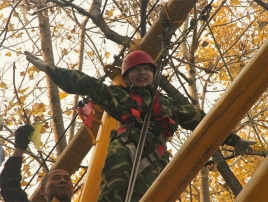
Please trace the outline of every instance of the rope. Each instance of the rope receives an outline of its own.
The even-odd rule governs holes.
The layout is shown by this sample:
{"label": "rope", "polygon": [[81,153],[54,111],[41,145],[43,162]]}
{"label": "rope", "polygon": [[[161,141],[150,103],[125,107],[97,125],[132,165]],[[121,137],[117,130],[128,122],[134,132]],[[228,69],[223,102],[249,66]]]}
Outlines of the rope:
{"label": "rope", "polygon": [[168,26],[172,27],[176,29],[185,21],[185,19],[177,20],[179,21],[174,21],[172,22],[170,17],[167,11],[167,3],[165,3],[161,10],[160,14],[161,20],[162,18],[162,22],[166,27]]}

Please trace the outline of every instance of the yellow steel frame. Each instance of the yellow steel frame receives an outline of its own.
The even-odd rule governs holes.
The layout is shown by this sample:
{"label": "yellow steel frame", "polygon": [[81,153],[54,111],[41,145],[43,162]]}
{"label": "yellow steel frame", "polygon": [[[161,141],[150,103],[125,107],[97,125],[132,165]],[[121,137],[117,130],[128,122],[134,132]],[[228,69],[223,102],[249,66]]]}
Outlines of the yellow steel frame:
{"label": "yellow steel frame", "polygon": [[[175,201],[180,195],[202,167],[245,115],[257,100],[268,87],[268,59],[267,55],[268,49],[268,41],[263,45],[250,61],[239,74],[238,76],[212,109],[206,116],[193,132],[190,137],[146,193],[140,201]],[[260,183],[263,187],[254,187],[248,198],[241,195],[242,200],[238,201],[264,201],[268,199],[268,183],[263,182],[268,179],[264,177]],[[268,175],[266,166],[265,172],[258,176],[263,177]],[[263,191],[258,191],[259,188]],[[264,167],[263,165],[260,169]]]}

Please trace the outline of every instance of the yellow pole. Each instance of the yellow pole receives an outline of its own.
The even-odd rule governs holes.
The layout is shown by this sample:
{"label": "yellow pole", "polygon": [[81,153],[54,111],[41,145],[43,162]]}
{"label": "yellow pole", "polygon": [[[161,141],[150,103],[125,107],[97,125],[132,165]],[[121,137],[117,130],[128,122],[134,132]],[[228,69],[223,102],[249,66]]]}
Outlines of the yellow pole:
{"label": "yellow pole", "polygon": [[134,49],[139,49],[144,51],[148,53],[154,60],[156,60],[161,49],[163,41],[161,37],[164,32],[166,28],[164,21],[165,19],[169,21],[169,23],[172,23],[174,27],[173,26],[174,31],[181,26],[187,17],[192,8],[196,5],[197,1],[198,0],[169,0],[167,3],[163,4],[162,10],[159,14],[158,18],[155,19],[153,24],[145,35],[137,46],[133,46],[136,48]]}
{"label": "yellow pole", "polygon": [[96,141],[96,145],[93,149],[92,155],[90,160],[90,164],[88,166],[87,174],[86,174],[83,188],[82,192],[80,196],[80,202],[91,201],[97,201],[98,195],[99,197],[100,189],[99,191],[101,180],[101,171],[104,164],[105,158],[107,154],[107,150],[109,142],[110,132],[111,130],[116,128],[117,124],[118,125],[116,120],[111,117],[108,117],[107,113],[105,112],[104,112],[102,120],[103,125],[102,123],[100,126]]}
{"label": "yellow pole", "polygon": [[[118,122],[114,119],[112,117],[108,117],[107,113],[105,112],[104,111],[102,119],[102,123],[100,126],[96,140],[96,144],[93,150],[92,154],[85,179],[83,188],[79,201],[82,202],[97,201],[98,197],[100,193],[100,186],[102,178],[101,175],[101,171],[103,167],[107,153],[110,137],[110,131],[118,128]],[[115,84],[119,84],[123,85],[123,82],[120,74],[119,74],[115,77],[114,82]]]}
{"label": "yellow pole", "polygon": [[261,202],[268,201],[268,185],[267,181],[268,177],[268,157],[266,157],[258,168],[255,172],[252,177],[246,185],[239,194],[235,200],[235,202],[243,202],[256,201]]}
{"label": "yellow pole", "polygon": [[[267,55],[268,51],[268,41],[259,49],[259,50],[244,68],[224,94],[193,132],[192,134],[172,160],[142,198],[141,201],[175,201],[212,155],[250,109],[257,100],[268,87],[268,59]],[[252,196],[253,198],[258,196]]]}

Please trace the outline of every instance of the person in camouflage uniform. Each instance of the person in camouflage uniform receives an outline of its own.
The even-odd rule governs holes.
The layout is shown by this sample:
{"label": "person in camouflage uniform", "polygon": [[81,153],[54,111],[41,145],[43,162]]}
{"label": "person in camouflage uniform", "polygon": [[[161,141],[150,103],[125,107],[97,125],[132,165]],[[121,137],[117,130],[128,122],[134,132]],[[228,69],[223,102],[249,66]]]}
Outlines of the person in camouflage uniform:
{"label": "person in camouflage uniform", "polygon": [[[119,129],[115,131],[111,131],[111,139],[102,174],[101,192],[98,201],[124,201],[126,196],[132,167],[133,160],[143,124],[143,120],[150,105],[153,100],[152,97],[154,74],[156,70],[156,66],[152,58],[146,52],[140,51],[133,51],[125,57],[122,66],[122,76],[128,87],[112,85],[106,85],[100,80],[89,76],[80,71],[61,68],[49,65],[38,58],[29,52],[25,52],[27,60],[33,64],[40,70],[45,72],[61,89],[70,94],[76,94],[88,96],[96,103],[102,107],[109,115],[119,121],[120,125]],[[173,135],[179,125],[184,129],[193,130],[206,114],[202,110],[196,109],[191,105],[180,105],[175,98],[157,92],[151,118],[146,136],[145,144],[141,159],[140,165],[131,200],[134,201],[139,201],[146,191],[161,172],[169,161],[169,156],[166,147],[167,138]]]}

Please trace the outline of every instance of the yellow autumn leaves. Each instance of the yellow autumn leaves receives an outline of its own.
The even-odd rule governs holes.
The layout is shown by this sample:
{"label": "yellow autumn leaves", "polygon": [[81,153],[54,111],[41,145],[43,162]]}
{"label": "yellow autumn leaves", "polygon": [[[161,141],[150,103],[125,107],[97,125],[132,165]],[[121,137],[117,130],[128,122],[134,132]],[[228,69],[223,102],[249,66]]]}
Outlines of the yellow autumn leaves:
{"label": "yellow autumn leaves", "polygon": [[[88,56],[93,57],[94,57],[94,52],[93,51],[89,51],[87,52]],[[105,52],[105,57],[107,60],[110,56],[110,52]]]}

